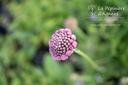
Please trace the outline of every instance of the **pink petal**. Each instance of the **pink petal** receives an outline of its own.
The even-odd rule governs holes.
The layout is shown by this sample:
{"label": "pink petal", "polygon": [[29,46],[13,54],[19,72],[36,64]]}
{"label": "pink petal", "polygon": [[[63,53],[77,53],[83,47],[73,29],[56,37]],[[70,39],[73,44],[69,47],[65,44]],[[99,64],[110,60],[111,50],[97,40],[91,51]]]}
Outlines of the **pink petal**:
{"label": "pink petal", "polygon": [[75,48],[71,45],[68,47],[71,49]]}
{"label": "pink petal", "polygon": [[72,45],[75,49],[77,45],[77,42],[75,40],[72,44]]}
{"label": "pink petal", "polygon": [[71,34],[71,30],[67,28],[65,30],[66,32],[70,32]]}
{"label": "pink petal", "polygon": [[70,50],[66,52],[66,55],[69,56],[74,52],[71,50]]}
{"label": "pink petal", "polygon": [[65,29],[60,29],[59,32],[63,32],[64,30]]}
{"label": "pink petal", "polygon": [[70,42],[72,43],[74,40],[71,39]]}
{"label": "pink petal", "polygon": [[76,36],[74,35],[73,35],[70,37],[74,40],[76,40]]}
{"label": "pink petal", "polygon": [[58,30],[54,33],[59,33],[59,30]]}
{"label": "pink petal", "polygon": [[61,60],[61,57],[59,56],[53,56],[51,57],[55,60]]}
{"label": "pink petal", "polygon": [[68,31],[67,34],[70,35],[71,35],[71,32]]}
{"label": "pink petal", "polygon": [[50,47],[49,50],[49,51],[52,56],[52,51]]}
{"label": "pink petal", "polygon": [[67,32],[69,39],[71,36],[71,32],[69,35]]}
{"label": "pink petal", "polygon": [[68,57],[66,55],[62,55],[61,58],[61,60],[66,60]]}

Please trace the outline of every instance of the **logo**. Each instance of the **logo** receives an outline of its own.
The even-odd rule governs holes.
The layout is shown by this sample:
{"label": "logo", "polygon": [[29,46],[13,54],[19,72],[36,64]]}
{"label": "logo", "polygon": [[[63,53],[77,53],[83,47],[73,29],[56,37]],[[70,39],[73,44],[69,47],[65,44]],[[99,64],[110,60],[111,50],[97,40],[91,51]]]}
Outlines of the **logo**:
{"label": "logo", "polygon": [[[125,10],[125,7],[118,6],[120,7],[114,6],[101,6],[103,7],[96,5],[92,4],[88,6],[88,10],[90,11],[90,18],[89,16],[90,20],[97,22],[95,21],[103,21],[109,25],[111,25],[116,21],[117,24],[117,20],[118,21],[123,18],[125,18],[121,16],[120,12]],[[120,26],[118,25],[112,25],[115,26]]]}
{"label": "logo", "polygon": [[95,9],[96,9],[96,5],[92,5],[94,4],[88,6],[88,10],[92,11],[91,12],[91,14],[93,14]]}

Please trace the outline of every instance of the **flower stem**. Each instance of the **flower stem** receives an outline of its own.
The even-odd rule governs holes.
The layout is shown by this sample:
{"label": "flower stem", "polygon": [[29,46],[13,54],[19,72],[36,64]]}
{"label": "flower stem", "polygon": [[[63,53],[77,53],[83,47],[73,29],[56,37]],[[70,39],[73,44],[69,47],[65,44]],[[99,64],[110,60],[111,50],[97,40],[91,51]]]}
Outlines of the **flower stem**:
{"label": "flower stem", "polygon": [[87,55],[83,52],[77,49],[73,49],[73,51],[85,58],[96,70],[101,71],[100,67]]}

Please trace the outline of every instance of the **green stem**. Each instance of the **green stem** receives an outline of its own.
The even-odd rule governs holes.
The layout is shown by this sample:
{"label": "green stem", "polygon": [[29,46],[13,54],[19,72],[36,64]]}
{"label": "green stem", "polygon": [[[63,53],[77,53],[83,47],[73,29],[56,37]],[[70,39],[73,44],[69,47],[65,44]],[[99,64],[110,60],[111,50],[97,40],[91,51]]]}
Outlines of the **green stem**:
{"label": "green stem", "polygon": [[81,51],[77,49],[73,49],[73,51],[85,58],[96,70],[101,71],[100,67],[94,62],[93,61],[90,57]]}

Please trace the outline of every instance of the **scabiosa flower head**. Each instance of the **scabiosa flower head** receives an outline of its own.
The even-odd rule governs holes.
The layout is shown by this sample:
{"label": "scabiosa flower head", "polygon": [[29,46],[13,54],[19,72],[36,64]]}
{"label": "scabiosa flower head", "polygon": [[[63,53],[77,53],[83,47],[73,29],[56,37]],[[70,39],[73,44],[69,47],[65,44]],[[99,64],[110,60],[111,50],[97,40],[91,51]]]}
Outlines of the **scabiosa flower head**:
{"label": "scabiosa flower head", "polygon": [[49,42],[49,48],[50,54],[51,54],[53,59],[56,60],[65,60],[73,53],[73,49],[76,48],[77,44],[75,35],[72,34],[70,29],[66,28],[67,29],[60,29],[55,32],[52,36],[51,40]]}

